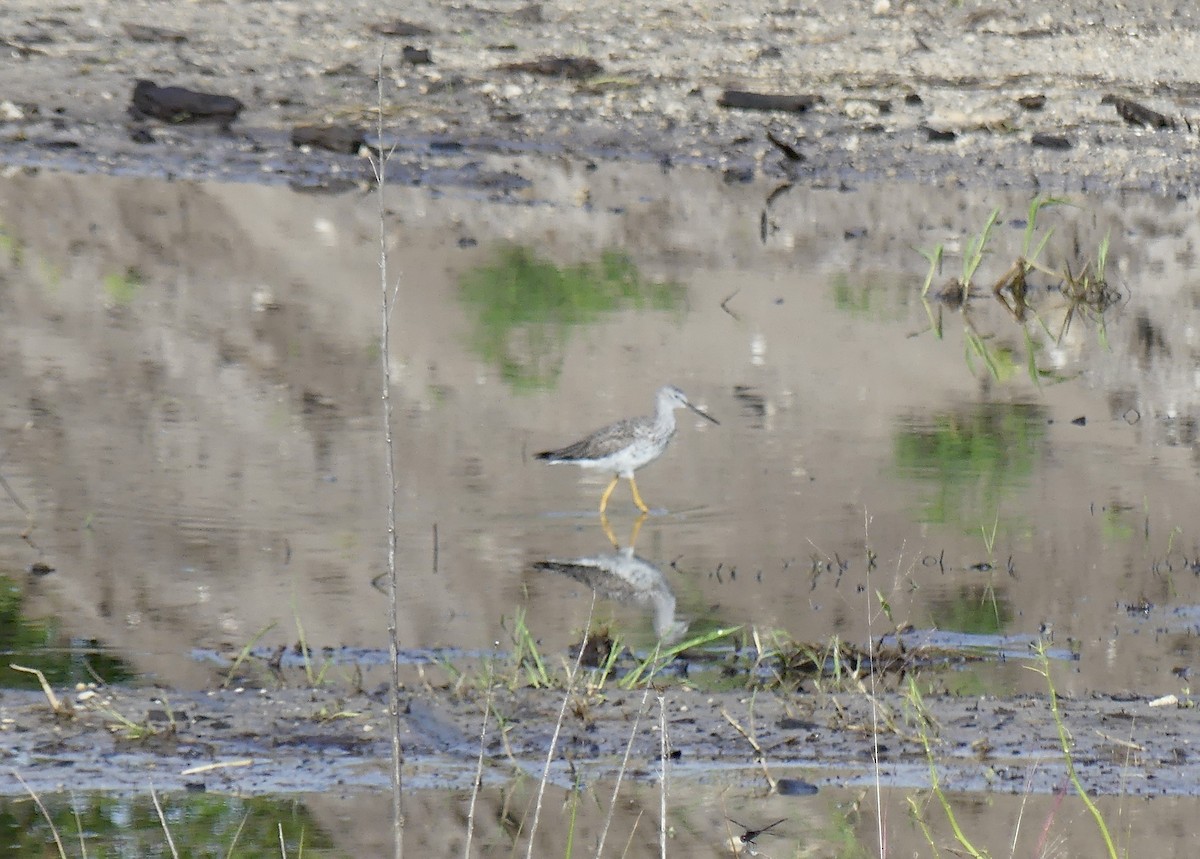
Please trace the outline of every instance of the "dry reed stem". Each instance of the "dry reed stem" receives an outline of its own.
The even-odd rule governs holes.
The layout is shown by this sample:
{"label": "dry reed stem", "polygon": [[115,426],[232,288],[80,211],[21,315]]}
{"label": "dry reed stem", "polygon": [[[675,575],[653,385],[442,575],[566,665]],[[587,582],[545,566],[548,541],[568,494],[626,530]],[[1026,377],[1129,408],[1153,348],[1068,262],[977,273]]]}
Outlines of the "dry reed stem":
{"label": "dry reed stem", "polygon": [[68,708],[62,702],[55,694],[42,671],[38,669],[26,667],[10,663],[10,668],[16,671],[36,675],[40,683],[42,690],[50,705],[52,710],[57,716],[69,712]]}
{"label": "dry reed stem", "polygon": [[165,835],[170,852],[173,859],[179,859],[179,855],[165,818],[164,812],[157,796],[155,788],[151,784],[150,789],[151,798],[159,819],[161,827]]}
{"label": "dry reed stem", "polygon": [[39,796],[32,789],[15,768],[11,770],[14,777],[18,780],[28,793],[32,799],[49,826],[59,852],[61,859],[66,859],[66,855],[64,847],[56,827],[51,817]]}
{"label": "dry reed stem", "polygon": [[399,697],[398,586],[396,559],[396,484],[392,422],[390,358],[390,311],[395,302],[395,294],[389,302],[387,236],[385,218],[386,163],[391,153],[383,151],[384,127],[383,89],[385,51],[381,49],[377,66],[377,141],[380,151],[371,161],[377,184],[379,235],[379,259],[381,294],[381,318],[380,341],[382,379],[383,427],[385,448],[385,470],[388,488],[386,531],[388,539],[387,555],[389,656],[391,665],[391,680],[389,692],[389,718],[391,733],[392,761],[391,775],[394,858],[403,859],[404,818],[402,783],[403,752],[401,742]]}
{"label": "dry reed stem", "polygon": [[573,669],[570,674],[560,710],[551,739],[542,776],[539,783],[533,818],[528,835],[527,859],[533,859],[533,845],[540,817],[545,788],[548,781],[559,737],[576,680],[579,674],[583,656],[588,643],[597,594],[593,589],[592,598],[582,639]]}
{"label": "dry reed stem", "polygon": [[479,753],[476,772],[469,805],[466,838],[464,848],[464,859],[470,859],[470,851],[474,830],[476,802],[480,792],[488,722],[491,714],[492,691],[489,686],[480,735]]}

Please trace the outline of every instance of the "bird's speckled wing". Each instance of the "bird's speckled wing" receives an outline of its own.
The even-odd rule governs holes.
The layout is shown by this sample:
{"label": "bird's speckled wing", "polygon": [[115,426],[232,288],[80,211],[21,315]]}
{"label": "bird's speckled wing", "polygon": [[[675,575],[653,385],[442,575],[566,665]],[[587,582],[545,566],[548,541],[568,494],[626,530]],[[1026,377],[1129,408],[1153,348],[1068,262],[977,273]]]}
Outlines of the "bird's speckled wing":
{"label": "bird's speckled wing", "polygon": [[583,439],[563,448],[534,454],[536,458],[555,462],[569,462],[598,460],[612,455],[626,448],[637,439],[649,436],[653,422],[651,418],[639,418],[622,420],[600,429]]}

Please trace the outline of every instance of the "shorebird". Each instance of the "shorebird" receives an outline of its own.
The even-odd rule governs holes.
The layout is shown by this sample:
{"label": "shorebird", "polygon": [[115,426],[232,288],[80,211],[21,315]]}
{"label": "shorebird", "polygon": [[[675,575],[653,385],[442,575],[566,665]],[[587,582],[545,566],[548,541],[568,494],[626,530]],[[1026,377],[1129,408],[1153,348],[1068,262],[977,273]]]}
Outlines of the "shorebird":
{"label": "shorebird", "polygon": [[682,407],[687,408],[714,424],[720,424],[717,420],[692,404],[680,389],[670,384],[659,389],[656,396],[656,410],[654,415],[623,419],[596,431],[579,441],[560,449],[536,453],[535,457],[553,464],[560,463],[576,464],[586,469],[612,472],[613,476],[601,498],[600,511],[603,516],[612,493],[621,476],[629,480],[635,504],[644,514],[650,511],[640,496],[634,476],[636,470],[658,458],[667,447],[676,430],[675,410]]}

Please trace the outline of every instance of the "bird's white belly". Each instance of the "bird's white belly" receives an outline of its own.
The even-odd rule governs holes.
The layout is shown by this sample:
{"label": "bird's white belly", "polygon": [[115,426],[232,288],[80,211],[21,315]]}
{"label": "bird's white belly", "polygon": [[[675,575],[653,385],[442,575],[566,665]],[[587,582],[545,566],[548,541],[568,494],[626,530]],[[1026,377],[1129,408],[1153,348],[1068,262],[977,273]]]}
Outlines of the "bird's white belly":
{"label": "bird's white belly", "polygon": [[637,441],[622,450],[599,459],[579,463],[586,468],[614,473],[626,478],[631,477],[634,471],[657,458],[665,450],[666,444],[656,444],[650,439]]}

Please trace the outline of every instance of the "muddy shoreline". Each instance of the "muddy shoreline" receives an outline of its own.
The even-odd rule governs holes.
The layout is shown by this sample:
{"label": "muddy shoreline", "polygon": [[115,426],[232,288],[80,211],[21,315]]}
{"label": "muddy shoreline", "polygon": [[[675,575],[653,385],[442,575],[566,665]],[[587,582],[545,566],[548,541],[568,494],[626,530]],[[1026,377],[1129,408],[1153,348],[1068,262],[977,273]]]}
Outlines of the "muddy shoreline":
{"label": "muddy shoreline", "polygon": [[[395,144],[392,181],[438,187],[465,186],[494,195],[509,194],[528,184],[502,167],[479,163],[490,155],[538,154],[696,163],[723,170],[730,182],[762,174],[824,186],[893,180],[1057,190],[1136,189],[1190,195],[1200,182],[1200,85],[1192,59],[1200,50],[1200,19],[1186,2],[1023,4],[1018,9],[974,2],[946,8],[909,3],[840,4],[813,2],[787,7],[687,8],[630,0],[599,12],[584,4],[408,5],[401,21],[368,3],[193,4],[186,8],[161,8],[149,2],[5,4],[0,19],[10,62],[0,134],[0,162],[15,167],[343,188],[371,181],[365,157],[291,145],[295,127],[332,123],[376,139],[377,67],[383,54],[385,143]],[[237,98],[245,108],[229,129],[130,116],[133,81],[143,78]],[[741,109],[729,91],[784,95],[786,110]]]}
{"label": "muddy shoreline", "polygon": [[[72,695],[70,715],[54,715],[41,694],[7,691],[0,698],[0,727],[10,764],[35,791],[143,789],[149,777],[159,790],[212,791],[251,795],[336,789],[349,792],[387,788],[390,747],[386,696],[292,689],[184,693],[158,689],[108,689]],[[820,788],[872,785],[877,773],[885,787],[927,788],[930,766],[915,723],[899,694],[880,694],[874,715],[866,695],[751,695],[671,689],[665,692],[673,777],[702,782],[714,773],[765,789],[769,779],[797,779]],[[928,728],[942,786],[951,791],[987,791],[1012,794],[1052,793],[1063,788],[1065,776],[1060,741],[1045,697],[1002,699],[937,696],[924,701],[934,721]],[[1130,697],[1094,696],[1079,700],[1060,700],[1061,714],[1074,739],[1072,761],[1086,789],[1098,795],[1195,796],[1200,790],[1191,774],[1200,731],[1191,708]],[[407,788],[468,790],[474,778],[484,700],[429,689],[402,696]],[[584,767],[594,780],[616,775],[643,701],[642,693],[629,692],[594,700],[582,713],[567,713],[550,777],[553,784],[571,785],[570,767]],[[507,732],[502,742],[492,718],[484,749],[485,784],[525,771],[539,779],[561,702],[560,692],[498,692],[491,706],[504,715]],[[651,695],[639,721],[627,778],[653,781],[657,776],[659,745],[656,695]],[[8,795],[25,791],[15,779],[0,782]],[[872,739],[872,723],[879,725],[878,752]],[[764,767],[746,735],[764,752]]]}

